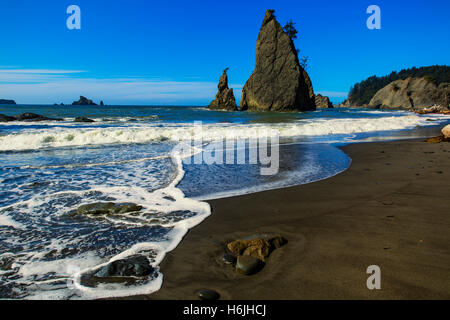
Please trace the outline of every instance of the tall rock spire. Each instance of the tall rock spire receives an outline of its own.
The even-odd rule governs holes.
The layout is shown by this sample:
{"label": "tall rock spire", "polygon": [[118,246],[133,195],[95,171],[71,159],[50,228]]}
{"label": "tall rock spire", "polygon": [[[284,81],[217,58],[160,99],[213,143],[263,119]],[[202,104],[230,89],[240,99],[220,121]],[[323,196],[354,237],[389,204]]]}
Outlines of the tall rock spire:
{"label": "tall rock spire", "polygon": [[219,80],[218,88],[218,92],[214,100],[210,103],[209,108],[212,109],[223,109],[233,111],[237,111],[237,107],[234,96],[233,89],[229,89],[228,84],[228,78],[227,73],[228,67],[223,72],[223,73]]}
{"label": "tall rock spire", "polygon": [[291,39],[276,20],[272,10],[267,10],[257,40],[256,50],[255,69],[243,88],[240,106],[241,110],[266,111],[301,111],[316,110],[313,88],[310,79],[307,73],[300,65],[297,52]]}

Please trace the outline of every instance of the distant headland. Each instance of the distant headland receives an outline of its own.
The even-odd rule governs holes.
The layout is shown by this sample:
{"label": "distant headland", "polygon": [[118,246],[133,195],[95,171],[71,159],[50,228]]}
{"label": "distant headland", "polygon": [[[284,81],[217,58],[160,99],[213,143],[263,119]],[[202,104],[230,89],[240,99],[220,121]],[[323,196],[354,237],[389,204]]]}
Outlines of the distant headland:
{"label": "distant headland", "polygon": [[0,99],[0,105],[16,105],[16,102],[13,100],[4,99]]}

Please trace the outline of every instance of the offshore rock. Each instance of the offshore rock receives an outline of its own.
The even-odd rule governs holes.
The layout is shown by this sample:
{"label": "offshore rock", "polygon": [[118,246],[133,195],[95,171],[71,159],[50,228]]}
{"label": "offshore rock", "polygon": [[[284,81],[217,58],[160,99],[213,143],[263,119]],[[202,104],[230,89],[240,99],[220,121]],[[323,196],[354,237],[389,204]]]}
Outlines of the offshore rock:
{"label": "offshore rock", "polygon": [[144,277],[150,275],[154,270],[146,257],[139,255],[135,255],[129,257],[125,259],[115,260],[99,270],[94,276],[101,277]]}
{"label": "offshore rock", "polygon": [[140,211],[143,207],[132,203],[124,203],[116,204],[112,202],[98,202],[96,203],[87,204],[80,206],[77,210],[78,214],[98,215],[107,214],[121,214]]}
{"label": "offshore rock", "polygon": [[320,94],[316,95],[315,96],[315,100],[316,108],[333,108],[333,105],[330,100],[327,96],[323,96]]}
{"label": "offshore rock", "polygon": [[75,101],[71,104],[74,105],[98,105],[91,100],[83,96],[80,96],[80,99],[77,101]]}
{"label": "offshore rock", "polygon": [[79,116],[81,117],[76,117],[74,121],[75,122],[82,122],[89,123],[96,122],[93,120],[85,117]]}
{"label": "offshore rock", "polygon": [[282,28],[276,20],[272,10],[267,10],[257,39],[256,50],[255,68],[252,74],[244,86],[240,106],[240,110],[263,111],[307,111],[316,109],[313,89],[311,81],[307,73],[300,65],[297,52],[293,42],[289,36]]}
{"label": "offshore rock", "polygon": [[20,121],[63,121],[63,119],[59,118],[53,118],[45,117],[45,116],[33,113],[22,113],[24,114],[14,116],[15,120]]}
{"label": "offshore rock", "polygon": [[209,104],[208,108],[212,109],[216,109],[234,111],[238,111],[233,90],[228,87],[228,79],[227,72],[228,68],[224,70],[222,75],[219,80],[218,88],[218,92],[214,100]]}
{"label": "offshore rock", "polygon": [[0,122],[7,122],[14,121],[17,119],[11,116],[9,116],[2,114],[0,114]]}

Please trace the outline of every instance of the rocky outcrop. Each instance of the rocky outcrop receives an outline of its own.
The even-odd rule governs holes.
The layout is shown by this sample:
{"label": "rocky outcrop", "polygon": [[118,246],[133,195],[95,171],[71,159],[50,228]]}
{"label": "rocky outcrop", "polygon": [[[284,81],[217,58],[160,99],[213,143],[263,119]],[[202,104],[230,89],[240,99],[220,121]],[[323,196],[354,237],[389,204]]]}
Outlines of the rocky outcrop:
{"label": "rocky outcrop", "polygon": [[419,110],[430,107],[434,105],[439,105],[445,108],[449,108],[450,87],[450,83],[442,83],[438,86],[432,81],[426,77],[420,78],[410,78],[394,81],[378,91],[370,101],[369,106],[373,108]]}
{"label": "rocky outcrop", "polygon": [[0,122],[21,121],[29,122],[40,121],[63,121],[63,119],[59,118],[52,118],[46,117],[42,115],[31,113],[24,113],[22,114],[13,116],[9,116],[1,114],[0,115]]}
{"label": "rocky outcrop", "polygon": [[77,101],[75,101],[71,104],[74,105],[98,105],[91,100],[83,96],[80,96],[80,99]]}
{"label": "rocky outcrop", "polygon": [[98,202],[96,203],[86,204],[79,207],[76,211],[76,213],[84,215],[102,215],[107,214],[105,215],[116,214],[121,214],[140,211],[142,208],[142,206],[131,203],[121,203],[117,204],[112,202]]}
{"label": "rocky outcrop", "polygon": [[320,94],[316,95],[315,96],[315,100],[316,108],[333,108],[333,105],[330,100],[327,96],[323,96]]}
{"label": "rocky outcrop", "polygon": [[80,117],[76,117],[74,121],[75,122],[79,122],[90,123],[95,122],[94,120],[81,116]]}
{"label": "rocky outcrop", "polygon": [[16,102],[13,100],[4,99],[0,99],[0,105],[16,105]]}
{"label": "rocky outcrop", "polygon": [[238,111],[233,90],[228,87],[228,79],[227,72],[228,68],[223,71],[223,73],[219,80],[218,88],[218,92],[214,100],[210,104],[207,108],[214,109],[220,109],[234,111]]}
{"label": "rocky outcrop", "polygon": [[155,270],[150,264],[147,258],[143,256],[139,255],[134,255],[127,258],[113,261],[99,270],[94,276],[101,277],[144,277],[149,275],[155,271]]}
{"label": "rocky outcrop", "polygon": [[9,116],[2,114],[0,114],[0,122],[7,122],[14,121],[17,119],[11,116]]}
{"label": "rocky outcrop", "polygon": [[255,68],[252,74],[244,86],[240,106],[241,110],[266,111],[300,111],[315,110],[315,102],[313,89],[310,78],[307,73],[300,65],[297,52],[293,42],[287,33],[285,33],[273,14],[273,10],[267,10],[257,39],[256,52]]}

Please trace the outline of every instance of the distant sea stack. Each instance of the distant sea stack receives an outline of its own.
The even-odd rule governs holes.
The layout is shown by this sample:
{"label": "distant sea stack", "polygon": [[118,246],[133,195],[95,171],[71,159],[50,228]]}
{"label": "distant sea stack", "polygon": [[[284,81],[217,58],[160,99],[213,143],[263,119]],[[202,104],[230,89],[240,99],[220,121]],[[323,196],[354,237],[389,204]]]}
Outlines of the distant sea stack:
{"label": "distant sea stack", "polygon": [[240,110],[265,111],[301,111],[316,110],[313,88],[310,79],[307,73],[300,65],[297,52],[293,42],[289,36],[282,28],[276,20],[272,10],[267,10],[257,39],[256,50],[255,68],[252,74],[244,86],[240,106]]}
{"label": "distant sea stack", "polygon": [[418,110],[430,107],[434,105],[440,106],[444,108],[449,108],[450,96],[450,83],[446,82],[440,83],[438,86],[430,77],[414,78],[410,77],[406,79],[394,81],[378,91],[369,102],[369,107],[373,108],[394,109]]}
{"label": "distant sea stack", "polygon": [[207,108],[213,109],[217,109],[233,111],[238,111],[233,90],[228,87],[228,78],[227,73],[228,67],[223,72],[219,80],[218,88],[218,92],[214,100],[210,104]]}
{"label": "distant sea stack", "polygon": [[325,96],[323,96],[320,94],[316,95],[315,96],[315,100],[316,108],[333,108],[333,105],[330,100],[329,97]]}
{"label": "distant sea stack", "polygon": [[0,105],[16,105],[16,102],[13,100],[4,99],[0,99]]}
{"label": "distant sea stack", "polygon": [[80,99],[77,101],[75,101],[71,104],[74,105],[98,105],[91,100],[86,98],[87,97],[81,96],[80,95]]}

